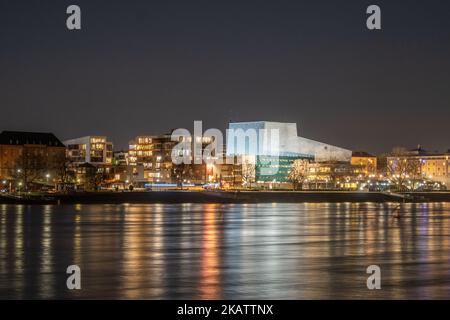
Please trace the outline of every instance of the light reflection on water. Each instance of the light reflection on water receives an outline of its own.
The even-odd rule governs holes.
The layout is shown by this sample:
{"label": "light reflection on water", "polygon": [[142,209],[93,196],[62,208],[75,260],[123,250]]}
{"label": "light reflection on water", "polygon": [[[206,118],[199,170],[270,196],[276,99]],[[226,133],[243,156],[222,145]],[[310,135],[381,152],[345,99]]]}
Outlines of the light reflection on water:
{"label": "light reflection on water", "polygon": [[[398,204],[352,203],[303,204],[222,204],[76,205],[52,206],[0,205],[0,298],[48,298],[179,299],[316,299],[339,298],[450,298],[450,203],[404,204],[401,209],[402,217],[396,220],[392,213]],[[82,275],[82,290],[70,291],[66,289],[66,267],[72,264],[80,265]],[[370,291],[366,288],[366,266],[378,264],[382,270],[382,290]]]}

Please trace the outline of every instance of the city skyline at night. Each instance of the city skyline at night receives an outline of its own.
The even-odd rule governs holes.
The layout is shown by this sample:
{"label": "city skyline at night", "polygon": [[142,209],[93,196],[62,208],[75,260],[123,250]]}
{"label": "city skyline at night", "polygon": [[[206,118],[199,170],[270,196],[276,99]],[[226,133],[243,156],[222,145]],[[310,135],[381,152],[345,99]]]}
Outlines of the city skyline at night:
{"label": "city skyline at night", "polygon": [[[128,300],[92,308],[125,319],[138,309],[132,300],[139,300],[145,317],[175,319],[298,318],[308,313],[303,300],[313,300],[311,313],[320,317],[324,311],[361,318],[367,315],[335,300],[450,300],[450,142],[448,133],[450,114],[450,1],[435,0],[0,0],[0,300],[56,300],[39,311],[35,302],[28,308],[13,301],[10,313],[19,318],[22,311],[48,315],[86,317],[82,300]],[[414,302],[399,305],[401,313],[432,310]],[[371,316],[387,315],[386,308],[366,305]]]}

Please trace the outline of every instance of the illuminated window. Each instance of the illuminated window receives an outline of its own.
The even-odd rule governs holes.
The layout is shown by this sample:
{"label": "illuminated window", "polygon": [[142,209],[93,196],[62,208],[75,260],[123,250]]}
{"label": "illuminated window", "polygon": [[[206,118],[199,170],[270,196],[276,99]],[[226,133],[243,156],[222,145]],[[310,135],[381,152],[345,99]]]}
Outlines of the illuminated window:
{"label": "illuminated window", "polygon": [[90,141],[92,144],[101,143],[105,143],[105,141],[106,143],[105,138],[100,138],[96,137],[98,138],[91,138]]}

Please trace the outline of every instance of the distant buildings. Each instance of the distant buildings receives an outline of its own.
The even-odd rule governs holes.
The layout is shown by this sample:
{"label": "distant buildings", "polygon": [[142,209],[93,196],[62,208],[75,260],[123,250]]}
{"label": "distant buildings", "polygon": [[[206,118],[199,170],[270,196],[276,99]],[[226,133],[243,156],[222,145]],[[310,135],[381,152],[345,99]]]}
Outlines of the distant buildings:
{"label": "distant buildings", "polygon": [[427,180],[439,182],[444,184],[448,187],[450,184],[450,175],[449,166],[450,152],[444,153],[434,153],[426,151],[419,146],[418,148],[411,150],[404,150],[398,149],[393,151],[392,154],[387,157],[387,175],[400,184],[404,184],[406,187],[415,189],[418,188],[417,183],[421,184],[426,183]]}
{"label": "distant buildings", "polygon": [[[253,188],[335,189],[356,190],[437,190],[450,183],[449,161],[450,153],[430,153],[419,147],[413,150],[397,149],[389,155],[379,157],[363,152],[356,152],[297,136],[297,124],[263,121],[230,123],[224,150],[211,148],[216,136],[199,136],[181,135],[174,137],[170,134],[137,136],[129,142],[128,150],[114,152],[112,143],[104,136],[88,136],[64,141],[65,145],[51,133],[41,133],[5,131],[0,134],[0,190],[34,189],[55,187],[59,190],[97,190],[103,188],[115,189],[192,187]],[[173,153],[192,161],[178,164],[172,160]]]}
{"label": "distant buildings", "polygon": [[9,189],[32,189],[34,185],[53,185],[55,180],[58,180],[64,173],[66,147],[53,133],[22,132],[3,131],[0,135],[0,178],[4,184],[7,184]]}

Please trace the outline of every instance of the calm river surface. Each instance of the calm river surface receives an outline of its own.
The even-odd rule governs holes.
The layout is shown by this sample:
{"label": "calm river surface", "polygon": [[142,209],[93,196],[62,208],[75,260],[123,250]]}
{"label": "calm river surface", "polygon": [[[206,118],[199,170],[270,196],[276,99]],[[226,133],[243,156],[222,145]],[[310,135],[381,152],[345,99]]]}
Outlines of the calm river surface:
{"label": "calm river surface", "polygon": [[[392,299],[413,298],[450,298],[450,203],[420,204],[402,204],[400,210],[402,218],[393,217],[398,204],[352,203],[322,204],[228,204],[70,205],[54,206],[0,205],[0,299],[86,298],[91,299],[274,299],[385,298]],[[81,268],[81,290],[70,291],[66,287],[66,267],[74,264]],[[368,290],[366,286],[366,268],[373,264],[381,266],[381,290]]]}

